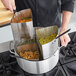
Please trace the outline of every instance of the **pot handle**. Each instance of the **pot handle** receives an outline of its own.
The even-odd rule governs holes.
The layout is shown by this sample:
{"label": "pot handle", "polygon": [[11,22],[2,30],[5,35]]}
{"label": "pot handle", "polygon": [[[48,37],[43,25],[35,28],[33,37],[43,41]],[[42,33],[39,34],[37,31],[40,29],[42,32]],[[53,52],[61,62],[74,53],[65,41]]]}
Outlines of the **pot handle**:
{"label": "pot handle", "polygon": [[10,41],[9,45],[9,49],[10,53],[15,54],[15,52],[12,48],[11,50],[11,47],[13,43],[13,41]]}

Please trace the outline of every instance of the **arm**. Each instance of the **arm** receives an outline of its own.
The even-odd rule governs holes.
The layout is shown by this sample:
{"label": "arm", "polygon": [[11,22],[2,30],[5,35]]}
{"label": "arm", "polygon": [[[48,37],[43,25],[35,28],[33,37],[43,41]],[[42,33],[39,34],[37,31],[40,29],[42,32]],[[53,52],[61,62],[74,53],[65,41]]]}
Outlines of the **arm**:
{"label": "arm", "polygon": [[[67,27],[69,23],[72,13],[72,12],[67,11],[63,11],[62,14],[62,24],[60,32],[60,34],[66,31],[67,29]],[[70,38],[68,34],[63,35],[61,38],[60,36],[61,41],[61,45],[64,46],[68,45],[67,44],[70,40]]]}
{"label": "arm", "polygon": [[[61,0],[62,2],[62,24],[60,32],[60,34],[67,30],[67,27],[69,23],[71,17],[74,7],[74,0]],[[61,38],[60,36],[61,41],[61,45],[64,46],[68,45],[67,44],[70,40],[70,38],[68,34],[63,35]]]}
{"label": "arm", "polygon": [[7,9],[9,9],[12,13],[14,9],[15,10],[16,9],[15,2],[14,0],[1,0],[3,4],[6,8]]}
{"label": "arm", "polygon": [[69,23],[70,19],[72,15],[72,12],[67,11],[63,11],[62,14],[62,26],[61,27],[66,30]]}

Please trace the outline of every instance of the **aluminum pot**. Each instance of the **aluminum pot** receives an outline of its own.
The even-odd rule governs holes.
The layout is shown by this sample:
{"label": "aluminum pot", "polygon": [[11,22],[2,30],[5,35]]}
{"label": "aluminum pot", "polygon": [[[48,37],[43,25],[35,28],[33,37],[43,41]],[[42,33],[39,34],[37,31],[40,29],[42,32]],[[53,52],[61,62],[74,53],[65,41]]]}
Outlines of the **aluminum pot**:
{"label": "aluminum pot", "polygon": [[[29,60],[16,57],[18,63],[21,68],[25,71],[32,74],[42,74],[47,72],[53,69],[56,65],[59,59],[59,50],[58,43],[58,39],[51,41],[49,46],[48,47],[48,43],[44,45],[43,46],[44,51],[43,49],[44,52],[43,56],[44,54],[44,59],[42,60],[34,61],[36,60],[31,61],[33,60]],[[58,33],[56,26],[52,26],[52,27],[51,31],[54,33]],[[16,49],[15,50],[14,48],[15,52],[11,52],[17,56],[19,56]],[[53,30],[54,30],[55,31],[53,31]],[[15,48],[15,45],[14,46]],[[45,48],[45,49],[44,50],[44,48]],[[50,51],[49,52],[49,50],[50,50]]]}
{"label": "aluminum pot", "polygon": [[[42,45],[39,43],[39,47],[40,47],[40,52],[43,58],[43,59],[46,59],[53,55],[57,49],[58,47],[58,39],[55,39],[57,37],[58,34],[58,27],[57,26],[50,26],[50,27],[41,28],[42,29],[36,30],[37,40],[38,40],[38,42],[41,42],[39,41],[40,38],[43,44]],[[52,37],[51,35],[53,35],[56,34],[56,36],[53,39],[52,41],[50,41],[51,38],[49,39],[48,37],[47,40],[43,40],[43,39],[46,39],[46,37],[51,36]],[[48,42],[47,40],[49,40]],[[50,41],[50,42],[49,42]]]}
{"label": "aluminum pot", "polygon": [[53,69],[56,65],[59,59],[59,49],[57,49],[53,55],[49,58],[41,61],[31,61],[18,58],[17,57],[17,61],[20,67],[25,71],[29,73],[36,74],[40,74],[45,73]]}
{"label": "aluminum pot", "polygon": [[[15,50],[15,52],[11,52],[17,56],[13,56],[16,57],[16,58],[18,62],[18,63],[23,70],[29,73],[36,74],[40,74],[45,73],[53,69],[56,65],[59,59],[59,50],[61,50],[57,47],[56,51],[55,49],[54,51],[50,57],[46,59],[36,61],[34,60],[35,61],[29,60],[27,60],[23,58],[19,57],[19,56]],[[58,38],[64,34],[70,31],[70,29],[66,31],[62,34],[56,37],[57,38]],[[58,39],[56,39],[51,42],[52,44],[51,45],[57,42],[55,41]],[[46,48],[46,52],[47,50],[49,48]],[[52,52],[52,51],[51,50],[51,52]]]}
{"label": "aluminum pot", "polygon": [[[38,61],[33,61],[20,58],[16,57],[18,63],[21,68],[25,71],[32,74],[42,74],[48,72],[54,68],[57,64],[59,59],[59,48],[57,48],[53,55],[50,55],[52,56],[44,60]],[[16,56],[20,56],[15,52],[16,53],[9,51],[12,53],[16,55]],[[46,48],[46,50],[47,50],[47,49]]]}

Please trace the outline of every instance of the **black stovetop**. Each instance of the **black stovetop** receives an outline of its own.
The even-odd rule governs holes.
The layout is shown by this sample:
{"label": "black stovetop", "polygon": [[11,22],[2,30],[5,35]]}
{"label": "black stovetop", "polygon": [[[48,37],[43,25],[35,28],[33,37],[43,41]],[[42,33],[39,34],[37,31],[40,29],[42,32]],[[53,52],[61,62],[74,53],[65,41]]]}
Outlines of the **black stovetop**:
{"label": "black stovetop", "polygon": [[15,58],[10,57],[11,53],[8,51],[1,53],[0,54],[0,76],[76,76],[76,32],[70,34],[71,42],[66,46],[68,47],[62,47],[60,50],[60,56],[59,61],[55,68],[48,72],[44,74],[38,75],[36,75],[30,74],[22,70],[19,66]]}

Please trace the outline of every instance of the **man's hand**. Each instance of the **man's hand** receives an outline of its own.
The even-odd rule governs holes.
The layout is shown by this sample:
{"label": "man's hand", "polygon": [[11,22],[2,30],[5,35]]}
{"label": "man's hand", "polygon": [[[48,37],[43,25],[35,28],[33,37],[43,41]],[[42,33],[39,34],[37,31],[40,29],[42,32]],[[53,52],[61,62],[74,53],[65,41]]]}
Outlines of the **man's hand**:
{"label": "man's hand", "polygon": [[[64,35],[60,37],[62,47],[63,46],[67,46],[68,42],[70,42],[70,38],[67,32],[65,35],[64,33]],[[61,34],[66,31],[65,29],[61,28],[60,33]]]}
{"label": "man's hand", "polygon": [[14,12],[12,11],[16,9],[15,2],[14,0],[1,0],[4,6],[12,12]]}

